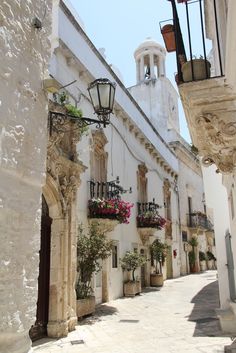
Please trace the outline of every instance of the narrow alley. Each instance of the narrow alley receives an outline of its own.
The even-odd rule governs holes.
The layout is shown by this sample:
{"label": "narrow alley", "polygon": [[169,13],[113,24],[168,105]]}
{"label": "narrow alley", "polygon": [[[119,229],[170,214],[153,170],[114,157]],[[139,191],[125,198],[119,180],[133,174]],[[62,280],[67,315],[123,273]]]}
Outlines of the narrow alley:
{"label": "narrow alley", "polygon": [[208,271],[200,274],[191,275],[171,280],[167,280],[161,289],[153,288],[148,288],[139,296],[132,298],[123,298],[98,306],[96,314],[80,321],[75,331],[70,333],[67,337],[59,340],[43,339],[33,343],[33,352],[38,353],[123,353],[174,353],[178,352],[185,353],[217,353],[224,352],[224,346],[232,343],[231,338],[222,334],[215,310],[219,307],[218,287],[216,271]]}

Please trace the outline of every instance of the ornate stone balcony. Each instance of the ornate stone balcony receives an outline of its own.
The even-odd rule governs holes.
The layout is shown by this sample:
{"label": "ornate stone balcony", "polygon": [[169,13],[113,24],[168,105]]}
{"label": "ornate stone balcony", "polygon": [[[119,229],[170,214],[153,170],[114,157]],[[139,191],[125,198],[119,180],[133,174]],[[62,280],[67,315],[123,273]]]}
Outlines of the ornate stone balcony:
{"label": "ornate stone balcony", "polygon": [[219,77],[198,81],[179,84],[179,88],[178,86],[193,144],[198,148],[199,154],[202,158],[202,161],[205,166],[216,164],[219,172],[226,173],[231,173],[236,166],[236,94],[230,86],[226,82],[225,77]]}

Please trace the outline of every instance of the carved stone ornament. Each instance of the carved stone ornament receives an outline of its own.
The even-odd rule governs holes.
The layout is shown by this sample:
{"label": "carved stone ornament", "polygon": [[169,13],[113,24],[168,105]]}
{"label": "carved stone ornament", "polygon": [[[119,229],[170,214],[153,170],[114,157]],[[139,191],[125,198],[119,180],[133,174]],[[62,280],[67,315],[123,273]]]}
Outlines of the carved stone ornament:
{"label": "carved stone ornament", "polygon": [[150,236],[154,236],[154,235],[156,231],[156,229],[154,228],[138,228],[138,232],[143,245],[147,245],[147,244],[149,241]]}
{"label": "carved stone ornament", "polygon": [[226,122],[219,118],[216,114],[206,113],[197,117],[195,121],[195,127],[197,132],[198,142],[198,146],[200,153],[203,157],[202,162],[204,166],[209,166],[213,164],[217,166],[219,171],[223,173],[231,173],[236,166],[236,122]]}
{"label": "carved stone ornament", "polygon": [[168,199],[171,195],[171,185],[169,180],[167,179],[165,179],[163,183],[163,187],[164,199]]}
{"label": "carved stone ornament", "polygon": [[[62,209],[64,216],[70,207],[70,203],[75,199],[76,191],[80,184],[80,174],[85,171],[86,168],[78,158],[76,149],[76,145],[79,140],[81,135],[80,131],[70,130],[70,132],[53,131],[49,138],[47,149],[47,173],[52,177],[55,182],[56,187],[58,192],[61,203]],[[56,110],[56,109],[61,111],[62,108],[56,104],[50,103],[50,109]]]}
{"label": "carved stone ornament", "polygon": [[167,221],[165,227],[165,237],[168,238],[172,239],[172,222],[168,220]]}
{"label": "carved stone ornament", "polygon": [[112,232],[119,223],[117,220],[108,219],[100,218],[90,218],[89,220],[89,224],[94,224],[98,226],[98,227],[102,232],[107,233]]}

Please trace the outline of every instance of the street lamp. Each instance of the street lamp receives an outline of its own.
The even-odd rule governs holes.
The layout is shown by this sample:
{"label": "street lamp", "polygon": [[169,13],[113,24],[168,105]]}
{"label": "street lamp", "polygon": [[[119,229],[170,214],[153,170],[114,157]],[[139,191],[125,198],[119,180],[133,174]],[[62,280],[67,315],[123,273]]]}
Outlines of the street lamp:
{"label": "street lamp", "polygon": [[110,114],[112,113],[113,109],[115,93],[115,83],[113,83],[109,80],[105,78],[99,78],[94,81],[89,85],[88,90],[94,110],[94,113],[98,116],[98,120],[84,117],[77,116],[60,112],[52,111],[49,112],[49,132],[51,136],[52,130],[59,132],[67,132],[71,131],[70,126],[68,129],[67,122],[72,122],[76,124],[76,129],[80,129],[86,126],[90,125],[97,124],[97,127],[101,127],[101,125],[105,128],[110,122]]}
{"label": "street lamp", "polygon": [[110,113],[112,113],[114,102],[115,88],[115,84],[105,78],[101,78],[94,81],[89,85],[88,89],[89,93],[93,106],[95,114],[97,114],[99,121],[103,124],[104,128],[110,121]]}

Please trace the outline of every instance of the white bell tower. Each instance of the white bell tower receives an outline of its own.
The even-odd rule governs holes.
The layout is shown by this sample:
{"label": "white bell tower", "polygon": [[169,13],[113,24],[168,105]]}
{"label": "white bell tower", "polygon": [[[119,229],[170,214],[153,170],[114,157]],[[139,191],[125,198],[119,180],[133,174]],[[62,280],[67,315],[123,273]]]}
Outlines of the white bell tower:
{"label": "white bell tower", "polygon": [[179,133],[178,99],[178,94],[170,81],[166,76],[165,66],[166,52],[165,48],[163,47],[153,39],[147,38],[144,42],[140,44],[134,53],[134,56],[136,64],[136,85],[129,88],[130,93],[131,93],[152,123],[165,140],[168,142],[172,141]]}
{"label": "white bell tower", "polygon": [[134,57],[136,62],[136,74],[137,84],[138,84],[148,79],[156,79],[160,77],[165,77],[165,60],[166,52],[164,48],[151,38],[147,38],[147,40],[143,43],[136,49],[134,53]]}

